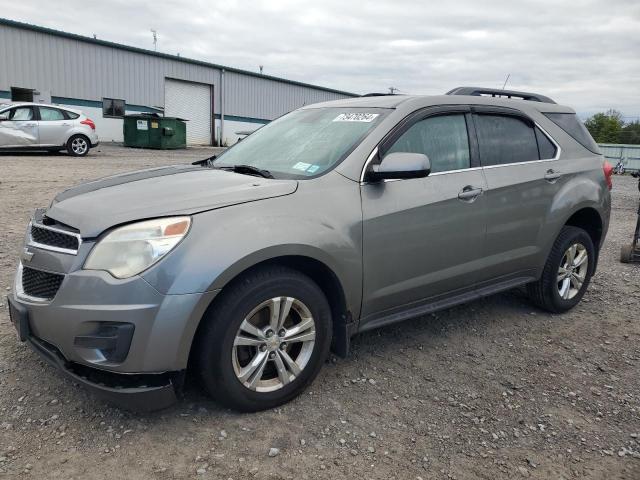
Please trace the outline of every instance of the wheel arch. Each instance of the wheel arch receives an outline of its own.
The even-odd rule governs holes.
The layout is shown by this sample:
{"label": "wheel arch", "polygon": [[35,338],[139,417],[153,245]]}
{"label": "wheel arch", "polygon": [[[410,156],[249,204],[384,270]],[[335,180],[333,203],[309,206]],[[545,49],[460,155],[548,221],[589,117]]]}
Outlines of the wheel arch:
{"label": "wheel arch", "polygon": [[570,217],[565,220],[564,225],[577,227],[586,231],[591,238],[596,251],[599,251],[603,234],[604,224],[602,217],[596,209],[592,207],[587,206],[579,209],[572,213]]}
{"label": "wheel arch", "polygon": [[65,143],[65,145],[74,137],[81,136],[85,138],[89,141],[89,144],[91,144],[91,140],[88,135],[84,132],[82,130],[78,129],[79,130],[74,130],[69,134]]}
{"label": "wheel arch", "polygon": [[549,256],[552,246],[562,230],[566,226],[572,226],[580,228],[586,231],[592,240],[596,253],[596,257],[594,267],[594,272],[597,267],[599,253],[602,241],[605,235],[607,223],[598,209],[598,204],[591,202],[585,202],[578,205],[574,208],[566,215],[556,219],[553,223],[552,235],[546,234],[544,242],[545,247],[542,252],[544,254],[540,257],[542,264],[539,272],[541,275],[543,264]]}
{"label": "wheel arch", "polygon": [[[281,254],[249,263],[245,262],[239,262],[235,266],[228,269],[219,276],[213,286],[220,291],[209,304],[200,318],[191,342],[189,354],[190,359],[197,349],[197,341],[200,336],[199,331],[203,326],[203,321],[211,310],[224,298],[225,292],[244,277],[259,269],[280,266],[290,268],[308,276],[316,283],[326,296],[331,309],[333,333],[332,344],[332,352],[344,357],[348,354],[352,320],[354,313],[349,305],[348,295],[343,282],[335,271],[324,261],[312,256],[304,254]],[[238,268],[238,264],[243,268]]]}

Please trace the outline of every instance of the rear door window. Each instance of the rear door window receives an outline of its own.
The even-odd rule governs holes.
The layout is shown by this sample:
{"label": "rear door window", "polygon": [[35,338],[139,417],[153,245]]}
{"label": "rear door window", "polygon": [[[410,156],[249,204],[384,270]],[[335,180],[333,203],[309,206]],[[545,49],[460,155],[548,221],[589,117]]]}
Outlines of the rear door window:
{"label": "rear door window", "polygon": [[495,114],[477,114],[475,118],[481,161],[483,166],[501,165],[539,160],[540,156],[535,132],[533,124],[515,116]]}
{"label": "rear door window", "polygon": [[398,152],[419,153],[426,154],[430,160],[432,173],[465,169],[470,167],[470,150],[466,122],[464,114],[451,114],[429,117],[414,124],[396,140],[386,153]]}

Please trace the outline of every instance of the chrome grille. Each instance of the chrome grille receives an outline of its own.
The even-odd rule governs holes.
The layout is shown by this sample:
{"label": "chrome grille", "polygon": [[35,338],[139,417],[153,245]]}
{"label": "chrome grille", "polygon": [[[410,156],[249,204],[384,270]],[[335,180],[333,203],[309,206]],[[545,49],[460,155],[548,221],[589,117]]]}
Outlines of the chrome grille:
{"label": "chrome grille", "polygon": [[57,231],[52,230],[33,225],[31,226],[31,236],[34,241],[41,244],[72,250],[78,250],[79,242],[77,237]]}
{"label": "chrome grille", "polygon": [[65,253],[76,254],[81,242],[79,234],[70,231],[66,231],[59,228],[50,227],[39,223],[32,223],[30,227],[30,244],[37,247]]}

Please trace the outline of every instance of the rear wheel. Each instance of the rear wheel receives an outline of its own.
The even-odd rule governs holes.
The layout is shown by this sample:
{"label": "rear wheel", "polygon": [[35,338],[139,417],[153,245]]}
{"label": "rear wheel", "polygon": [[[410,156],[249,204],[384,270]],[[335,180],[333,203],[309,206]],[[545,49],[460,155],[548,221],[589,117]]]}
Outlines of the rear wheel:
{"label": "rear wheel", "polygon": [[72,156],[86,156],[89,151],[90,147],[90,141],[86,136],[82,135],[75,135],[70,137],[67,143],[67,152]]}
{"label": "rear wheel", "polygon": [[318,373],[328,353],[331,339],[331,313],[325,295],[313,281],[297,271],[285,268],[275,267],[254,272],[229,286],[220,300],[204,319],[205,324],[198,335],[198,360],[201,379],[208,392],[226,406],[243,411],[256,411],[275,407],[288,401],[300,394]]}
{"label": "rear wheel", "polygon": [[536,305],[546,310],[556,313],[567,311],[579,303],[585,292],[592,276],[595,263],[595,250],[590,236],[582,229],[571,226],[565,226],[555,241],[544,268],[541,278],[537,281],[528,285],[529,296]]}

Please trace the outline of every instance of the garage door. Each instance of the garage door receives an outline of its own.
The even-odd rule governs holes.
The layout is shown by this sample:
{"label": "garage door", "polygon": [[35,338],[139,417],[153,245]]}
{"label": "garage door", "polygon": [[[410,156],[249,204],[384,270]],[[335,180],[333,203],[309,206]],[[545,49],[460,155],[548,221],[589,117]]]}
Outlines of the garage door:
{"label": "garage door", "polygon": [[165,79],[165,115],[187,119],[187,145],[210,145],[212,136],[211,99],[211,85],[169,79]]}

